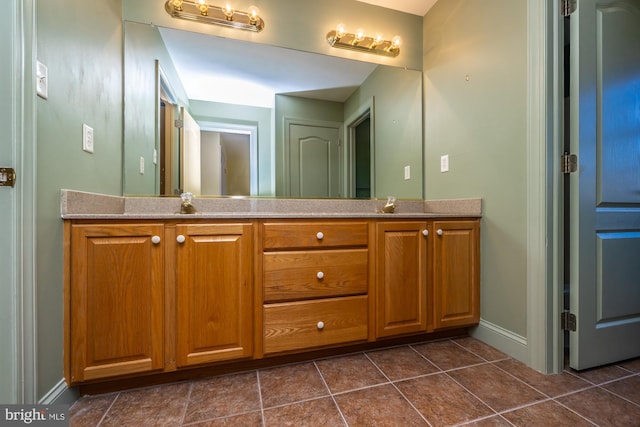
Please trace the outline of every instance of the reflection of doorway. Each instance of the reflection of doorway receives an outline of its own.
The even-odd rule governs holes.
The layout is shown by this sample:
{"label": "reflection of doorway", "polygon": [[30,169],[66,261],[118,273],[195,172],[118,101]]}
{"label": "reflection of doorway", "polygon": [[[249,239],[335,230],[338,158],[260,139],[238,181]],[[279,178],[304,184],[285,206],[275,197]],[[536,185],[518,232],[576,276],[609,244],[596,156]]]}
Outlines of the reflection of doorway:
{"label": "reflection of doorway", "polygon": [[373,98],[346,121],[347,137],[347,180],[348,184],[347,197],[358,198],[367,198],[375,197],[374,162],[374,131]]}
{"label": "reflection of doorway", "polygon": [[202,185],[201,190],[203,195],[218,195],[247,196],[251,194],[250,181],[250,138],[249,134],[228,133],[208,131],[201,131],[201,173]]}

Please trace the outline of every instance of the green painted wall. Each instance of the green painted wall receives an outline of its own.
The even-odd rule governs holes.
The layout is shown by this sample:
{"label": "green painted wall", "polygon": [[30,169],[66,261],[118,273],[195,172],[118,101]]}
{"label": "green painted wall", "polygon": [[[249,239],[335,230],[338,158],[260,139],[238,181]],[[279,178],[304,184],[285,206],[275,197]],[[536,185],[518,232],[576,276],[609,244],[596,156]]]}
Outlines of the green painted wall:
{"label": "green painted wall", "polygon": [[[363,105],[373,98],[374,102],[375,168],[375,197],[382,198],[389,196],[408,199],[423,199],[422,132],[422,75],[419,71],[388,67],[378,67],[361,86],[345,103],[345,119],[353,117]],[[412,179],[404,180],[404,166],[410,166]]]}
{"label": "green painted wall", "polygon": [[[37,98],[37,262],[36,269],[37,291],[37,394],[39,399],[63,378],[63,248],[63,229],[60,217],[60,190],[64,188],[116,195],[122,194],[122,0],[95,0],[89,5],[84,0],[37,0],[37,59],[49,67],[49,95],[47,100]],[[92,155],[82,151],[82,126],[84,122],[94,128],[95,151]]]}
{"label": "green painted wall", "polygon": [[[168,54],[157,27],[127,22],[124,27],[125,36],[124,43],[124,84],[128,88],[124,93],[124,139],[127,143],[123,145],[124,193],[135,195],[151,195],[160,193],[159,182],[160,165],[153,163],[154,148],[158,148],[158,112],[157,107],[158,91],[157,64],[162,69],[172,88],[179,105],[188,107],[188,99],[173,63]],[[139,172],[140,156],[145,159],[145,174]]]}
{"label": "green painted wall", "polygon": [[273,113],[271,108],[246,106],[197,100],[189,100],[189,110],[194,119],[200,123],[205,122],[217,122],[258,127],[258,195],[269,196],[274,195],[273,169],[272,130]]}
{"label": "green painted wall", "polygon": [[[481,227],[481,315],[483,319],[526,338],[526,188],[527,36],[526,1],[485,0],[481,1],[447,0],[438,2],[424,19],[425,145],[425,194],[427,199],[478,197],[483,198],[483,215]],[[440,173],[440,156],[449,154],[450,172]]]}

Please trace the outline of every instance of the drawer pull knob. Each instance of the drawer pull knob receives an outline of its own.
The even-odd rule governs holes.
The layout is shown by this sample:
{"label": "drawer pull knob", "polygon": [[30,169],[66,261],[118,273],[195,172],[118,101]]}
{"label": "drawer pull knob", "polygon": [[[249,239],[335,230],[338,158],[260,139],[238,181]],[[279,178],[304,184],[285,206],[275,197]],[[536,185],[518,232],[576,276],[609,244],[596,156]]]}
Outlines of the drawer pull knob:
{"label": "drawer pull knob", "polygon": [[316,235],[316,236],[318,240],[322,240],[324,238],[324,234],[322,232],[318,232]]}
{"label": "drawer pull knob", "polygon": [[442,236],[443,235],[443,231],[442,229],[438,229],[436,233],[437,233],[438,236]]}
{"label": "drawer pull knob", "polygon": [[426,228],[425,230],[422,231],[422,233],[425,237],[428,236],[429,232]]}
{"label": "drawer pull knob", "polygon": [[159,244],[161,240],[160,236],[156,235],[154,235],[153,237],[152,235],[151,242],[154,244]]}
{"label": "drawer pull knob", "polygon": [[323,329],[325,325],[324,322],[320,321],[317,323],[317,327],[320,331],[321,330]]}
{"label": "drawer pull knob", "polygon": [[320,280],[324,278],[324,274],[321,270],[320,272],[317,272],[317,278]]}
{"label": "drawer pull knob", "polygon": [[186,239],[184,235],[179,235],[176,237],[176,241],[179,243],[184,243]]}

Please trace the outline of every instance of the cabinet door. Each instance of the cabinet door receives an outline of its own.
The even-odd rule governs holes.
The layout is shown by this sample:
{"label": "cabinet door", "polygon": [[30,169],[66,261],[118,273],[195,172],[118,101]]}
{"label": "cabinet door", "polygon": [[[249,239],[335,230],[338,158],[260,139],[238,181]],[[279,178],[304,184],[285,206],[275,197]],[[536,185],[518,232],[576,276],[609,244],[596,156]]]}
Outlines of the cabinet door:
{"label": "cabinet door", "polygon": [[180,225],[176,227],[177,241],[176,289],[177,327],[177,366],[185,366],[252,356],[252,294],[252,265],[251,224],[220,224],[202,225]]}
{"label": "cabinet door", "polygon": [[435,235],[432,240],[434,245],[433,253],[434,257],[433,266],[434,278],[433,282],[434,294],[435,329],[473,325],[479,323],[479,221],[475,220],[468,221],[434,221]]}
{"label": "cabinet door", "polygon": [[426,221],[410,221],[408,222],[379,222],[376,226],[376,324],[377,337],[382,337],[408,333],[423,332],[427,330],[427,247],[428,231]]}
{"label": "cabinet door", "polygon": [[70,361],[71,383],[88,380],[149,371],[163,368],[163,334],[164,286],[163,243],[160,239],[163,234],[163,225],[73,225],[71,233],[72,250],[70,264],[71,275],[70,302]]}

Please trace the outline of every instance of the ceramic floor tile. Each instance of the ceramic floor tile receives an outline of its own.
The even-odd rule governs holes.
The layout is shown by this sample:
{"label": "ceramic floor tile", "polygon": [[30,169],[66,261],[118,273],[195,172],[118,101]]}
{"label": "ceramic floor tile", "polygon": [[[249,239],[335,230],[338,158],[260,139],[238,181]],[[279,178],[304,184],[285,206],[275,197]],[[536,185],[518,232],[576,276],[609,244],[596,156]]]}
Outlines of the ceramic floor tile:
{"label": "ceramic floor tile", "polygon": [[411,348],[406,346],[383,350],[368,352],[367,355],[388,378],[392,381],[411,378],[440,371],[439,369]]}
{"label": "ceramic floor tile", "polygon": [[307,363],[285,366],[262,370],[258,372],[263,403],[263,407],[267,408],[328,395],[329,392],[314,363],[311,362]]}
{"label": "ceramic floor tile", "polygon": [[632,377],[623,379],[603,385],[602,387],[610,391],[639,405],[640,405],[640,376],[636,376],[638,375]]}
{"label": "ceramic floor tile", "polygon": [[486,362],[482,359],[449,340],[416,345],[412,347],[440,369],[445,370],[454,369]]}
{"label": "ceramic floor tile", "polygon": [[546,375],[536,371],[519,362],[512,359],[496,362],[495,365],[530,385],[539,391],[551,397],[555,397],[564,394],[593,386],[592,384],[569,373],[565,372],[553,375]]}
{"label": "ceramic floor tile", "polygon": [[559,398],[556,400],[601,427],[618,426],[636,426],[640,425],[640,407],[614,395],[603,389],[597,387]]}
{"label": "ceramic floor tile", "polygon": [[189,427],[263,427],[263,419],[260,411],[254,412],[239,415],[202,422],[203,423],[188,424]]}
{"label": "ceramic floor tile", "polygon": [[503,413],[502,416],[516,426],[551,426],[558,427],[562,426],[571,427],[593,427],[592,423],[581,417],[570,410],[552,401],[546,401],[544,402],[518,409],[514,411]]}
{"label": "ceramic floor tile", "polygon": [[428,425],[418,413],[391,384],[387,384],[342,394],[335,396],[336,402],[350,427],[401,426],[405,427],[414,426],[424,426]]}
{"label": "ceramic floor tile", "polygon": [[625,369],[629,370],[633,372],[640,373],[640,358],[635,359],[631,360],[618,364],[618,365]]}
{"label": "ceramic floor tile", "polygon": [[296,427],[340,427],[345,426],[344,421],[333,400],[329,397],[268,409],[264,411],[265,427],[283,427],[287,426]]}
{"label": "ceramic floor tile", "polygon": [[163,426],[172,427],[180,424],[183,416],[191,385],[187,383],[174,384],[124,392],[120,393],[107,413],[100,426],[106,427],[139,426]]}
{"label": "ceramic floor tile", "polygon": [[452,340],[456,343],[473,353],[488,361],[495,361],[508,358],[507,355],[490,346],[486,344],[481,341],[471,337],[463,337]]}
{"label": "ceramic floor tile", "polygon": [[69,409],[69,422],[71,427],[92,427],[97,425],[103,417],[116,398],[118,394],[110,394],[108,395],[104,395],[92,397],[86,397],[79,400]]}
{"label": "ceramic floor tile", "polygon": [[448,374],[465,387],[472,393],[490,407],[498,412],[510,409],[537,401],[546,399],[546,397],[520,381],[494,366],[488,364],[451,371]]}
{"label": "ceramic floor tile", "polygon": [[491,409],[477,399],[470,393],[450,378],[447,374],[441,373],[410,380],[394,383],[404,395],[432,426],[446,426],[473,420],[495,414]]}
{"label": "ceramic floor tile", "polygon": [[241,414],[261,409],[256,372],[252,372],[213,378],[194,382],[185,416],[184,423],[190,423]]}
{"label": "ceramic floor tile", "polygon": [[615,365],[607,366],[580,371],[570,370],[574,374],[596,385],[621,378],[630,375],[630,372]]}
{"label": "ceramic floor tile", "polygon": [[316,362],[317,366],[330,389],[334,393],[357,389],[387,382],[387,380],[383,375],[364,354],[359,353],[352,355],[341,357],[320,360]]}
{"label": "ceramic floor tile", "polygon": [[513,427],[513,425],[497,414],[496,416],[491,417],[472,422],[465,424],[464,423],[464,427]]}

